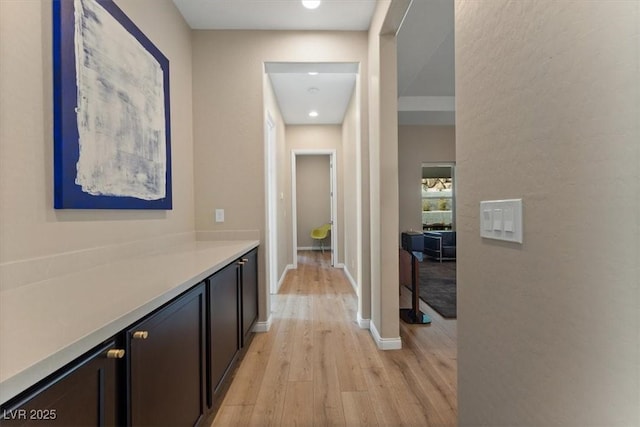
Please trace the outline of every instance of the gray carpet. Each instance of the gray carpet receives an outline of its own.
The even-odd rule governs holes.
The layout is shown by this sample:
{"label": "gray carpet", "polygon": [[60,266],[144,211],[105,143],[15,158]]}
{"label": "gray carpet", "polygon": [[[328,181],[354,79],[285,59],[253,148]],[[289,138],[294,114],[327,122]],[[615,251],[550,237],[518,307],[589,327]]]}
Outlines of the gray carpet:
{"label": "gray carpet", "polygon": [[440,262],[427,257],[424,261],[420,263],[419,282],[419,295],[421,299],[445,318],[457,318],[456,298],[456,261],[446,261]]}

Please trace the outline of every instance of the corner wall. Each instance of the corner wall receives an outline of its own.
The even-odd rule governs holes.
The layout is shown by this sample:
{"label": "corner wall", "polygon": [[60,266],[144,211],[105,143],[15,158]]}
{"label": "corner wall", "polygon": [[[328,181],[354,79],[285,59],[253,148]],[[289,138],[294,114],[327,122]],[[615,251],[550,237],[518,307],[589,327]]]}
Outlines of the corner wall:
{"label": "corner wall", "polygon": [[117,4],[170,60],[171,135],[173,191],[173,210],[166,211],[118,210],[53,210],[53,134],[52,1],[0,1],[0,138],[0,282],[3,286],[16,286],[71,271],[107,262],[122,255],[121,245],[135,242],[139,251],[148,239],[154,240],[153,249],[194,230],[194,208],[192,110],[191,32],[173,3],[168,0],[117,0]]}
{"label": "corner wall", "polygon": [[397,61],[395,32],[382,29],[395,12],[404,12],[392,7],[402,2],[378,1],[369,32],[369,60],[370,128],[369,149],[370,185],[371,309],[371,330],[379,348],[386,349],[396,349],[401,347],[399,332],[399,311],[398,280],[399,276],[398,257],[399,236],[398,229],[398,184]]}
{"label": "corner wall", "polygon": [[[456,0],[455,13],[456,65],[456,120],[458,263],[458,363],[459,425],[578,426],[640,426],[640,47],[640,3],[632,1],[588,1],[562,2],[533,0],[480,2]],[[523,197],[524,243],[520,245],[482,239],[479,235],[479,201]]]}

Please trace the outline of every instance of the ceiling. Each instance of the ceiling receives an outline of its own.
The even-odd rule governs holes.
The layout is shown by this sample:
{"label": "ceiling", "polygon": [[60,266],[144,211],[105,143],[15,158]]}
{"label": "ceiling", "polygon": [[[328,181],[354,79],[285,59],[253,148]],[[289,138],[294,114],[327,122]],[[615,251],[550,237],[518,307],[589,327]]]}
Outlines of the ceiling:
{"label": "ceiling", "polygon": [[[419,124],[442,125],[455,123],[453,0],[413,0],[398,35],[398,68],[399,124]],[[316,10],[305,9],[299,0],[173,0],[192,29],[291,30],[322,30],[367,31],[376,5],[376,0],[324,0]],[[266,67],[286,124],[341,124],[352,94],[357,74],[357,64],[270,63]],[[308,112],[313,109],[319,112],[318,117],[309,117]],[[318,75],[308,75],[309,67],[317,69]]]}
{"label": "ceiling", "polygon": [[324,0],[318,8],[313,10],[305,9],[299,0],[173,0],[191,28],[196,29],[274,30],[328,30],[351,31],[366,31],[369,27],[377,0]]}
{"label": "ceiling", "polygon": [[[285,123],[293,125],[306,124],[339,124],[343,122],[345,113],[355,86],[358,69],[358,63],[265,63],[265,69],[270,79]],[[318,117],[312,117],[308,115],[312,111],[318,112]]]}

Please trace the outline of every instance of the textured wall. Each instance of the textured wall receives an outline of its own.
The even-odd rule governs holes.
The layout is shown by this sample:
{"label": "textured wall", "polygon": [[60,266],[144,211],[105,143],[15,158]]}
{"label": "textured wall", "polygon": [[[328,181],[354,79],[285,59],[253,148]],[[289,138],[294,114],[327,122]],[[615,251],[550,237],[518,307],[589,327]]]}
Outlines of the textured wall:
{"label": "textured wall", "polygon": [[[194,228],[194,206],[192,112],[191,32],[171,1],[139,0],[118,0],[117,4],[169,59],[171,70],[170,84],[173,178],[173,211],[141,211],[53,210],[53,189],[52,6],[51,1],[0,1],[0,131],[0,264],[17,261],[26,265],[30,274],[36,269],[27,266],[30,261],[42,264],[43,258],[70,251],[78,251],[76,260],[83,256],[82,251],[177,233],[193,232]],[[102,254],[84,259],[86,266],[101,262]],[[42,274],[53,274],[56,264],[47,265]]]}
{"label": "textured wall", "polygon": [[[615,426],[640,426],[640,130],[640,78],[639,65],[640,3],[633,1],[495,1],[457,1],[455,11],[456,64],[456,122],[458,260],[459,422],[460,426]],[[480,239],[479,234],[479,201],[523,197],[524,221],[524,243],[520,245]]]}
{"label": "textured wall", "polygon": [[399,152],[398,156],[399,192],[399,225],[400,231],[413,230],[422,230],[421,182],[422,176],[422,163],[429,162],[441,162],[446,163],[455,162],[455,126],[399,126],[398,135],[398,146]]}

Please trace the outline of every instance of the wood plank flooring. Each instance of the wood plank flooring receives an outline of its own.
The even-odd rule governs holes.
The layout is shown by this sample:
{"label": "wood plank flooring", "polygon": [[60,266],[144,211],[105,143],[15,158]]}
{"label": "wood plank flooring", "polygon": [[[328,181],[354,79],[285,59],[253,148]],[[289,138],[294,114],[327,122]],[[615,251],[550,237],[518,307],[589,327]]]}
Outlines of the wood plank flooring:
{"label": "wood plank flooring", "polygon": [[[330,268],[329,253],[306,251],[298,254],[298,269],[288,272],[279,294],[273,298],[273,323],[270,332],[256,334],[237,372],[212,426],[217,427],[240,426],[453,426],[457,425],[456,370],[456,321],[443,318],[425,304],[420,308],[434,320],[430,326],[401,324],[402,350],[378,351],[369,331],[359,328],[356,322],[357,298],[342,270]],[[401,306],[410,306],[410,291],[402,290]]]}

